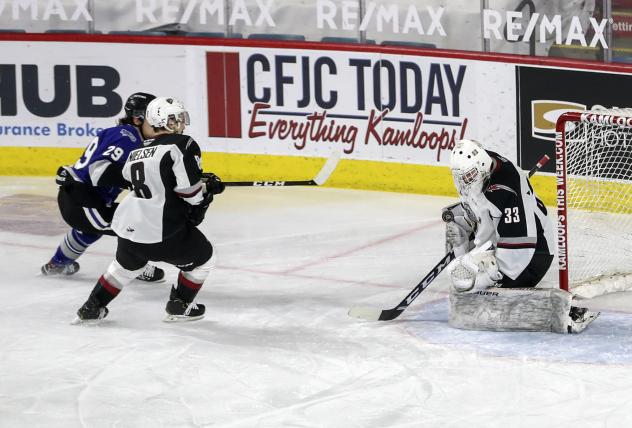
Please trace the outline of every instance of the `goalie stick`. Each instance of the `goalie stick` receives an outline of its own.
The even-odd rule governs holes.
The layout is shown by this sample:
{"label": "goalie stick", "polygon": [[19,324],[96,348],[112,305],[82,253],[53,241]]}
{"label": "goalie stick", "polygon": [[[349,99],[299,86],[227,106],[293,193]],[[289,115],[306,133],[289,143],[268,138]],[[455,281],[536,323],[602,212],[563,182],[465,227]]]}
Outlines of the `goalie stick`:
{"label": "goalie stick", "polygon": [[[356,306],[351,308],[347,314],[352,317],[370,321],[388,321],[397,318],[437,276],[442,272],[455,257],[454,252],[450,251],[438,263],[409,293],[398,305],[391,309],[381,309],[369,307]],[[529,177],[533,176],[543,166],[551,159],[548,155],[544,155],[528,173]],[[444,222],[451,222],[455,217],[446,216],[446,212],[451,214],[449,209],[444,209],[442,216]]]}
{"label": "goalie stick", "polygon": [[[270,187],[293,186],[319,186],[325,183],[334,171],[340,159],[340,153],[335,152],[325,163],[317,175],[312,180],[299,180],[277,181],[254,181],[232,182],[222,182],[226,186],[239,186],[244,187],[248,186],[257,187]],[[203,173],[203,178],[207,173]]]}
{"label": "goalie stick", "polygon": [[540,159],[536,164],[536,165],[532,167],[528,174],[529,178],[531,177],[539,170],[550,160],[549,156],[545,154]]}
{"label": "goalie stick", "polygon": [[386,309],[382,310],[370,307],[354,307],[349,310],[349,316],[370,321],[388,321],[397,318],[412,302],[447,266],[455,257],[454,252],[450,251],[439,262],[411,291],[397,306],[391,309]]}

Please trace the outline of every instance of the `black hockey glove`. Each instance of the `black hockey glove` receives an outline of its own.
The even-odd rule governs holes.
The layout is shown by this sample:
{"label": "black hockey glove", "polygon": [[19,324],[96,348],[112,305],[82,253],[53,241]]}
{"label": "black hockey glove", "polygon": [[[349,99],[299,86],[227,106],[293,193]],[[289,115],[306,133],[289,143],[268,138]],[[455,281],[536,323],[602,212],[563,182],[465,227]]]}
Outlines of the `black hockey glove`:
{"label": "black hockey glove", "polygon": [[66,166],[60,166],[57,171],[56,176],[56,180],[55,180],[57,185],[64,186],[72,185],[75,181],[72,176],[68,171]]}
{"label": "black hockey glove", "polygon": [[202,174],[202,180],[205,184],[206,188],[206,192],[213,195],[222,193],[224,191],[225,187],[220,178],[213,173],[209,172]]}
{"label": "black hockey glove", "polygon": [[194,226],[201,224],[205,217],[205,214],[209,206],[213,199],[213,193],[207,193],[202,201],[199,205],[195,205],[189,206],[189,209],[187,213],[187,221]]}

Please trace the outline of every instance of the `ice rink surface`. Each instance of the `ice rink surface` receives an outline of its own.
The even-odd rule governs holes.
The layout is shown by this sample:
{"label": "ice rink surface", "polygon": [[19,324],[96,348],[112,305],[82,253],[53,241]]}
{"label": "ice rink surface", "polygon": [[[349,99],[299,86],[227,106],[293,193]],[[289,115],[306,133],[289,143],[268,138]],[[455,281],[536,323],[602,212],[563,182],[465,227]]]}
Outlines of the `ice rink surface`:
{"label": "ice rink surface", "polygon": [[[110,315],[99,327],[70,326],[76,311],[113,258],[116,239],[105,236],[80,258],[81,271],[72,277],[43,277],[38,273],[67,229],[58,214],[52,178],[4,178],[0,178],[0,265],[3,302],[0,311],[0,427],[468,427],[632,427],[632,314],[605,313],[581,335],[560,335],[552,333],[501,333],[458,331],[447,326],[447,278],[442,274],[396,321],[369,323],[347,317],[348,308],[358,304],[389,308],[397,304],[443,255],[443,230],[439,208],[454,201],[449,198],[323,188],[232,188],[215,198],[202,228],[218,251],[218,265],[196,299],[207,306],[207,316],[200,322],[163,324],[164,306],[177,271],[167,266],[167,281],[161,284],[132,283],[109,305]],[[553,268],[546,280],[551,283],[557,278]]]}

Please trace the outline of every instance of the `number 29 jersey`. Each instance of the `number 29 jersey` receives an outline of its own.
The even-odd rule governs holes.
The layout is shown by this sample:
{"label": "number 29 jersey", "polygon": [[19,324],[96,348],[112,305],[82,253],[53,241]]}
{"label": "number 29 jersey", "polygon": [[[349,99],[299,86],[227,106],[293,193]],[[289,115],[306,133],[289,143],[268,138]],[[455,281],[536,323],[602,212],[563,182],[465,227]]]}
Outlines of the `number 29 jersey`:
{"label": "number 29 jersey", "polygon": [[138,243],[154,243],[161,242],[176,234],[187,226],[187,213],[191,205],[199,205],[203,199],[203,191],[201,161],[201,152],[197,143],[190,136],[175,134],[164,134],[146,141],[144,147],[131,151],[123,169],[123,178],[132,183],[133,189],[121,202],[114,215],[112,222],[112,228],[119,237]]}
{"label": "number 29 jersey", "polygon": [[81,157],[71,168],[79,181],[91,186],[107,206],[111,206],[117,198],[121,191],[121,187],[100,184],[101,178],[107,175],[105,171],[112,168],[121,170],[129,153],[142,145],[142,139],[137,129],[130,125],[121,125],[105,129],[99,132],[98,136],[88,145]]}

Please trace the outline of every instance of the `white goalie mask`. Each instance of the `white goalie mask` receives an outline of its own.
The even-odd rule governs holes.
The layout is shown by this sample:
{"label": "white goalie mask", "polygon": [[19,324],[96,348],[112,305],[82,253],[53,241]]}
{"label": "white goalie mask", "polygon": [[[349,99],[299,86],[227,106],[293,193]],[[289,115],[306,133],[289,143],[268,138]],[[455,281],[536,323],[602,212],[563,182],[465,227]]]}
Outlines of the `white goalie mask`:
{"label": "white goalie mask", "polygon": [[480,143],[470,140],[464,139],[457,142],[451,154],[450,162],[450,166],[455,186],[460,195],[464,197],[472,196],[483,191],[483,188],[491,173],[492,160]]}
{"label": "white goalie mask", "polygon": [[175,98],[157,97],[147,105],[146,116],[146,120],[152,127],[165,129],[172,133],[182,134],[186,126],[190,124],[189,115],[181,101]]}

